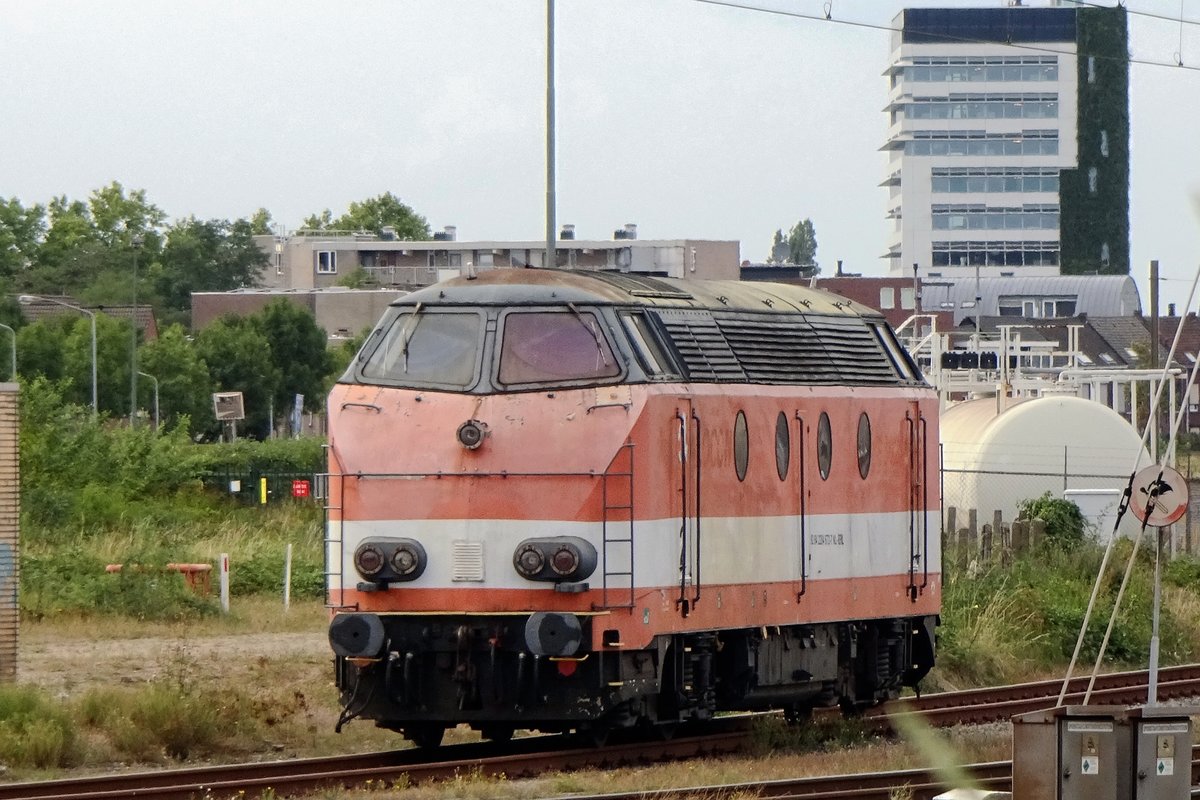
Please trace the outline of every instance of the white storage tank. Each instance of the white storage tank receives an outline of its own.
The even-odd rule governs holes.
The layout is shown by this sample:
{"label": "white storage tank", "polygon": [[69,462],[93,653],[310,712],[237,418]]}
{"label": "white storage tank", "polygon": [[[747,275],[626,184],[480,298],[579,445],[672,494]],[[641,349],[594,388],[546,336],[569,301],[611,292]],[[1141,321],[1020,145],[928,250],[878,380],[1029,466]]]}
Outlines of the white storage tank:
{"label": "white storage tank", "polygon": [[[944,508],[957,508],[956,527],[965,526],[970,509],[977,509],[979,526],[992,523],[995,511],[1000,511],[1006,525],[1016,518],[1019,503],[1050,491],[1051,496],[1076,500],[1095,528],[1094,534],[1103,542],[1110,536],[1116,508],[1134,465],[1134,455],[1140,453],[1139,468],[1152,463],[1137,430],[1111,408],[1094,401],[1063,395],[1012,402],[1001,412],[996,397],[967,401],[947,408],[941,415],[940,426],[943,455]],[[1133,534],[1141,524],[1128,512],[1120,527],[1123,534]]]}

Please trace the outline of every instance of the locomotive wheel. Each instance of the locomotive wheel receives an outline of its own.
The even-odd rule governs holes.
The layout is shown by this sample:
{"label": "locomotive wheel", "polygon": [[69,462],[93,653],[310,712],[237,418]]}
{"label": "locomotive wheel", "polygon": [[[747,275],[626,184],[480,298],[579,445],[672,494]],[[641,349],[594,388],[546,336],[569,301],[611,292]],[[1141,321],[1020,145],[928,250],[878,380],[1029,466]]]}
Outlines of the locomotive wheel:
{"label": "locomotive wheel", "polygon": [[511,740],[514,734],[514,727],[510,725],[496,724],[498,725],[485,725],[480,728],[480,733],[481,737],[487,740],[499,742],[503,742]]}
{"label": "locomotive wheel", "polygon": [[789,724],[797,725],[811,722],[813,715],[813,708],[810,706],[792,706],[784,709],[783,713],[785,721]]}
{"label": "locomotive wheel", "polygon": [[405,736],[413,742],[416,747],[425,749],[438,747],[441,743],[445,732],[445,726],[430,723],[426,723],[407,727],[403,731]]}
{"label": "locomotive wheel", "polygon": [[654,725],[653,729],[656,737],[661,741],[669,741],[673,739],[677,732],[679,727],[679,722],[671,721],[673,722],[660,722]]}
{"label": "locomotive wheel", "polygon": [[592,746],[597,747],[605,747],[612,729],[608,726],[603,724],[595,724],[584,728],[577,729],[577,734],[583,741]]}

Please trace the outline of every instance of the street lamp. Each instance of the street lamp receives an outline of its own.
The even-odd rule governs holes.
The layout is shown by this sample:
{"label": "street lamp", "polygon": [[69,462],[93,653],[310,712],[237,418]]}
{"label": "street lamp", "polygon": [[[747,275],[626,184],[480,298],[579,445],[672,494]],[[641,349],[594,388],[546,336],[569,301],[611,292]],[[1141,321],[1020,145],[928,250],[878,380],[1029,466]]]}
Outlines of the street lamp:
{"label": "street lamp", "polygon": [[140,372],[136,373],[153,381],[153,389],[154,393],[153,406],[153,429],[156,433],[159,423],[159,387],[157,378],[145,372]]}
{"label": "street lamp", "polygon": [[130,424],[131,428],[136,426],[137,400],[137,376],[140,374],[137,369],[137,343],[138,335],[137,312],[137,277],[138,253],[144,241],[143,236],[139,233],[135,233],[131,239],[133,255],[133,275],[132,304],[130,314],[131,330],[131,383]]}
{"label": "street lamp", "polygon": [[96,317],[94,312],[73,304],[51,298],[29,295],[21,295],[17,301],[23,305],[27,305],[35,303],[49,303],[65,307],[87,315],[90,319],[91,335],[91,378],[92,400],[92,416],[95,421],[98,416],[97,369],[97,348]]}
{"label": "street lamp", "polygon": [[16,340],[16,331],[11,327],[4,324],[0,324],[0,328],[8,331],[11,336],[11,369],[10,380],[14,382],[17,380]]}

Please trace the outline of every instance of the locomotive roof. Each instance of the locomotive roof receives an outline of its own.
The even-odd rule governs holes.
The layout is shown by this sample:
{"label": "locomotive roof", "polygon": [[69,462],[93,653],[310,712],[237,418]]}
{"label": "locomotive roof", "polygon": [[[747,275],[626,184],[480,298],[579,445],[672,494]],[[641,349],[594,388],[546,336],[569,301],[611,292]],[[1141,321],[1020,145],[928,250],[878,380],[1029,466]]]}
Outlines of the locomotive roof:
{"label": "locomotive roof", "polygon": [[879,317],[879,312],[841,296],[805,286],[764,282],[683,280],[613,272],[577,271],[530,268],[501,268],[482,271],[475,277],[459,277],[413,292],[394,301],[392,306],[494,305],[506,306],[575,304],[665,307],[776,313],[798,312],[840,315]]}

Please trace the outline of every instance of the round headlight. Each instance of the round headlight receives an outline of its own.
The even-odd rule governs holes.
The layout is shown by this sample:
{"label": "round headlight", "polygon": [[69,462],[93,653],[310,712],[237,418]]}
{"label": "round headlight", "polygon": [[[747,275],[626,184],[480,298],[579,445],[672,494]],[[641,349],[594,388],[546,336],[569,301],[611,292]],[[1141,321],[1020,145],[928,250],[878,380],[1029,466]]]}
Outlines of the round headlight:
{"label": "round headlight", "polygon": [[514,557],[514,566],[519,573],[526,577],[534,577],[544,569],[545,559],[541,551],[535,545],[527,544],[518,549]]}
{"label": "round headlight", "polygon": [[414,548],[407,545],[401,544],[393,553],[391,557],[391,566],[399,576],[405,576],[410,574],[420,566],[420,555]]}
{"label": "round headlight", "polygon": [[488,429],[486,424],[477,420],[472,419],[461,424],[457,430],[456,437],[462,446],[470,450],[478,449],[482,444]]}
{"label": "round headlight", "polygon": [[557,574],[565,576],[575,572],[580,567],[580,556],[578,551],[570,545],[562,544],[552,555],[550,561],[551,567]]}
{"label": "round headlight", "polygon": [[356,551],[354,557],[354,563],[357,570],[365,577],[372,577],[380,573],[386,564],[386,559],[380,547],[370,543],[363,543]]}

